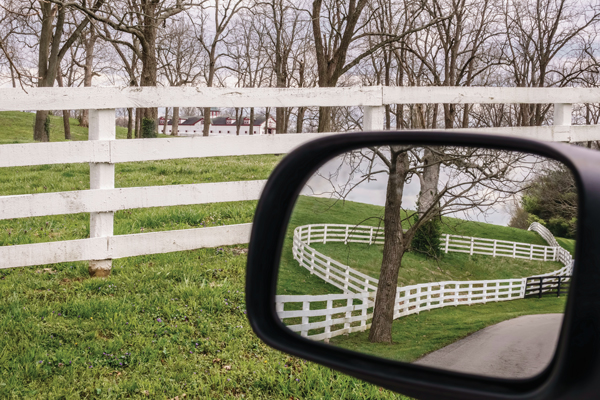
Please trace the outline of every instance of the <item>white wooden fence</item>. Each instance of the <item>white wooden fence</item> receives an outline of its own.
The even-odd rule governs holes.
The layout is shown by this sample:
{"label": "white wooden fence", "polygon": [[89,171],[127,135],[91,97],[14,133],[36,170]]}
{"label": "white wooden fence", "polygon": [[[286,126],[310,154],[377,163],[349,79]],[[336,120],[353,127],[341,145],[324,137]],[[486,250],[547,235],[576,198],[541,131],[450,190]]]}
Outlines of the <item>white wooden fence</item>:
{"label": "white wooden fence", "polygon": [[464,236],[444,234],[441,238],[441,247],[446,253],[451,252],[456,252],[465,253],[471,255],[476,254],[516,258],[532,260],[553,261],[557,261],[559,253],[559,248],[550,246],[546,246],[524,243]]}
{"label": "white wooden fence", "polygon": [[[384,244],[383,228],[334,224],[313,224],[295,227],[292,250],[294,258],[302,266],[325,281],[343,290],[344,294],[314,295],[280,295],[276,297],[276,312],[289,329],[311,339],[328,341],[331,337],[369,329],[372,316],[378,281],[317,251],[309,245],[316,243],[325,244],[329,242]],[[454,281],[434,282],[398,287],[394,304],[394,319],[436,308],[511,300],[526,297],[526,278],[471,281]],[[443,235],[442,248],[447,252],[458,252],[547,261],[560,261],[565,267],[540,276],[563,276],[572,274],[573,261],[569,253],[561,247],[543,246],[515,242],[450,235]],[[541,225],[530,230],[543,232],[544,239],[551,243],[557,243],[552,234]],[[557,283],[549,279],[543,286],[543,292],[553,289]],[[568,256],[560,257],[564,251]]]}
{"label": "white wooden fence", "polygon": [[89,142],[75,142],[16,144],[0,145],[0,168],[51,164],[90,163],[90,189],[80,191],[0,196],[0,219],[90,212],[90,238],[84,239],[0,247],[0,269],[87,260],[98,269],[110,269],[112,259],[116,258],[246,243],[249,237],[250,224],[114,236],[114,212],[123,209],[194,204],[230,201],[256,200],[259,196],[264,181],[212,183],[119,189],[114,187],[114,167],[116,163],[189,158],[283,153],[324,134],[308,134],[238,137],[203,137],[156,139],[115,140],[115,108],[135,107],[283,107],[362,106],[364,110],[362,130],[383,129],[385,104],[444,103],[467,104],[489,104],[532,103],[553,104],[555,113],[553,126],[517,128],[491,128],[475,129],[479,132],[502,133],[550,141],[573,141],[600,140],[600,126],[571,126],[571,103],[600,103],[600,91],[596,89],[570,88],[473,88],[406,87],[396,88],[376,86],[371,87],[286,89],[197,88],[193,87],[161,88],[57,88],[0,89],[0,111],[90,109],[90,125]]}

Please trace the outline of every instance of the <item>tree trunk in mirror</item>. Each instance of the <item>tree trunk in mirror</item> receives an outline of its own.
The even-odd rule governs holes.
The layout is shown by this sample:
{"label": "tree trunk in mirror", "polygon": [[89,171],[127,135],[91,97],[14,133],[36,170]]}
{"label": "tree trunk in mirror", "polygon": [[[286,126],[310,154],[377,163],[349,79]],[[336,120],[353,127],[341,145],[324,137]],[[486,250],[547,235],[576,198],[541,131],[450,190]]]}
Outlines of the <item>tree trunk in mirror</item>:
{"label": "tree trunk in mirror", "polygon": [[430,148],[424,148],[423,162],[424,166],[423,172],[419,176],[421,188],[418,200],[418,212],[420,217],[437,201],[439,176],[440,174],[440,157],[435,154]]}
{"label": "tree trunk in mirror", "polygon": [[372,323],[369,334],[369,341],[391,343],[392,339],[391,335],[394,309],[394,302],[398,279],[398,274],[402,258],[406,250],[406,242],[402,228],[401,208],[404,186],[409,170],[409,157],[406,149],[391,147],[390,170],[386,194],[386,200],[384,216],[384,232],[385,238],[382,263]]}

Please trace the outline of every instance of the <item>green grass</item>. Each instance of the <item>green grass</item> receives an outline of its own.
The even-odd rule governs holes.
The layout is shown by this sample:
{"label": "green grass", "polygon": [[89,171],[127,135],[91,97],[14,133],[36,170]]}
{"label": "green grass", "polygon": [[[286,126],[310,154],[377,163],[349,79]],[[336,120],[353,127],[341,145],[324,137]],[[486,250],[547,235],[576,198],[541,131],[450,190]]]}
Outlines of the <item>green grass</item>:
{"label": "green grass", "polygon": [[246,258],[243,247],[226,247],[222,249],[206,249],[115,260],[111,277],[105,280],[87,279],[87,264],[69,263],[1,271],[0,277],[0,378],[0,398],[148,398],[172,398],[185,393],[191,398],[234,398],[279,399],[302,398],[339,399],[401,398],[396,395],[342,374],[270,349],[253,334],[246,319],[243,289]]}
{"label": "green grass", "polygon": [[[251,332],[244,311],[245,246],[215,248],[114,260],[112,275],[107,280],[88,279],[87,263],[66,263],[0,271],[0,357],[0,398],[172,398],[186,393],[189,398],[324,399],[397,399],[403,397],[329,369],[284,354],[267,347]],[[122,187],[265,179],[281,157],[276,156],[245,156],[119,164],[116,168],[116,187]],[[252,221],[256,201],[118,211],[115,216],[115,234],[122,234],[240,223]],[[89,188],[89,168],[87,164],[0,168],[0,195],[80,190]],[[0,245],[12,245],[89,237],[89,214],[77,214],[0,221]],[[0,143],[32,143],[34,114],[3,111],[0,115]],[[347,203],[347,207],[328,213],[317,207],[298,209],[291,224],[301,224],[310,215],[312,223],[345,222],[345,216],[362,212],[371,215],[375,209],[356,203]],[[294,271],[283,268],[282,274],[290,293],[333,293],[337,290],[304,270]],[[52,117],[51,141],[63,140],[62,118]],[[72,122],[73,140],[87,140],[87,131]],[[487,226],[457,224],[453,230],[485,230]],[[535,235],[529,232],[505,232],[511,241],[514,234]],[[117,127],[117,139],[125,138],[125,130]]]}
{"label": "green grass", "polygon": [[525,315],[564,312],[566,297],[545,297],[541,299],[533,298],[467,306],[449,307],[427,311],[411,315],[395,320],[392,326],[392,344],[369,343],[368,338],[369,331],[334,337],[330,340],[331,344],[359,352],[406,362],[412,362],[425,355],[448,345],[488,326],[510,319]]}
{"label": "green grass", "polygon": [[[35,124],[35,113],[12,111],[0,112],[0,125],[2,128],[0,135],[0,144],[25,143],[33,142],[33,131]],[[51,123],[50,128],[50,141],[66,141],[64,138],[64,129],[62,116],[52,116],[51,114],[50,119]],[[72,140],[88,140],[88,129],[80,126],[77,119],[71,118],[70,120]],[[127,135],[127,128],[117,127],[117,138],[124,139]]]}
{"label": "green grass", "polygon": [[[292,357],[267,347],[252,333],[245,315],[244,290],[246,246],[214,248],[113,260],[113,274],[106,280],[88,278],[87,263],[66,263],[0,271],[0,339],[0,398],[172,398],[186,393],[188,398],[223,399],[245,398],[250,399],[399,399],[404,397],[321,366]],[[123,164],[117,166],[116,187],[221,181],[265,179],[281,156],[247,156]],[[174,207],[163,207],[120,211],[115,214],[115,234],[122,234],[252,222],[256,201]],[[78,164],[0,169],[0,195],[87,189],[89,185],[89,166]],[[76,214],[6,220],[0,221],[0,245],[13,245],[89,237],[89,214]]]}

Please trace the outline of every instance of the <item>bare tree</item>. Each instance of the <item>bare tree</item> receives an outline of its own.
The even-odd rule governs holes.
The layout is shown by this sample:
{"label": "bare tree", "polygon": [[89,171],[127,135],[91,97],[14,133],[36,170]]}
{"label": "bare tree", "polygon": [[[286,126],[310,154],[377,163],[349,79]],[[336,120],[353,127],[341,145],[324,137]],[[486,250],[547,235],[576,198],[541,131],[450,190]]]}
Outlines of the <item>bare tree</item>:
{"label": "bare tree", "polygon": [[[160,75],[164,77],[170,86],[182,86],[195,83],[202,74],[202,70],[200,67],[202,63],[201,57],[202,57],[200,45],[198,41],[193,35],[193,28],[187,20],[187,16],[182,18],[175,18],[167,25],[159,31],[159,37],[157,47],[157,53],[159,64]],[[178,135],[179,115],[179,107],[173,107],[172,128],[172,135]],[[168,125],[168,108],[165,113],[165,118],[164,133]]]}
{"label": "bare tree", "polygon": [[[87,6],[85,2],[71,2],[60,0],[47,0],[63,7],[71,7],[80,11],[87,17],[103,24],[113,30],[130,34],[136,37],[141,49],[140,59],[142,67],[140,86],[157,86],[158,66],[156,52],[156,44],[158,27],[164,24],[166,20],[195,6],[202,4],[205,0],[118,0],[107,3],[102,7],[91,8]],[[156,131],[157,111],[156,107],[138,110],[142,119],[142,127],[148,135],[154,135]],[[133,50],[133,43],[124,41],[119,44],[130,46]]]}
{"label": "bare tree", "polygon": [[[576,2],[564,0],[539,0],[534,3],[522,2],[515,0],[511,0],[506,2],[505,20],[507,49],[505,58],[516,87],[530,87],[563,86],[567,83],[553,74],[553,62],[562,56],[566,56],[570,51],[569,47],[577,37],[600,21],[600,5],[596,2]],[[517,124],[522,126],[541,125],[549,108],[547,104],[520,105]]]}
{"label": "bare tree", "polygon": [[[527,186],[522,184],[529,179],[539,162],[537,157],[522,153],[468,147],[426,146],[392,146],[376,147],[349,152],[341,156],[340,168],[323,177],[332,184],[328,194],[333,198],[343,199],[363,183],[383,177],[387,177],[383,222],[384,228],[384,239],[383,256],[369,340],[373,342],[391,342],[391,331],[399,270],[402,266],[402,258],[408,249],[418,229],[433,218],[449,214],[488,213],[491,208],[510,200]],[[410,205],[404,195],[408,183],[417,178],[421,182],[425,173],[431,166],[426,157],[433,152],[436,162],[440,164],[441,172],[437,191],[428,201],[429,206],[412,211],[405,208]]]}
{"label": "bare tree", "polygon": [[[205,82],[207,87],[213,86],[216,73],[219,68],[218,61],[224,54],[218,52],[218,47],[227,40],[228,33],[227,29],[233,18],[244,6],[244,0],[217,0],[206,9],[214,10],[214,18],[212,22],[214,25],[214,30],[212,35],[209,34],[207,27],[207,21],[209,18],[207,14],[203,12],[200,28],[197,37],[207,56],[207,65],[205,71]],[[211,117],[211,109],[208,107],[204,109],[204,117],[203,136],[208,136],[209,132]]]}
{"label": "bare tree", "polygon": [[[70,6],[65,4],[55,4],[45,1],[39,1],[37,10],[41,20],[41,27],[39,33],[38,62],[38,72],[37,87],[53,87],[57,72],[61,61],[69,49],[88,25],[89,21],[85,18],[77,24],[75,28],[65,40],[62,39],[65,32],[66,21]],[[38,111],[36,114],[36,119],[34,131],[34,140],[43,141],[49,141],[49,136],[45,129],[46,120],[48,115],[48,111]],[[105,0],[95,0],[89,9],[94,12],[98,10],[103,4]]]}

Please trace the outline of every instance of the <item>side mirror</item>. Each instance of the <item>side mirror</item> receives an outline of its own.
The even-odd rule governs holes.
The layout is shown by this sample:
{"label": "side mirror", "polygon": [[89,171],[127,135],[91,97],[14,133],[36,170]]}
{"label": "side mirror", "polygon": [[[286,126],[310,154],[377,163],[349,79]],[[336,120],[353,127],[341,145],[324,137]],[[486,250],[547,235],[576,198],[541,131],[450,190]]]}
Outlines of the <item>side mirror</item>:
{"label": "side mirror", "polygon": [[[600,252],[594,250],[600,240],[600,191],[600,153],[579,147],[491,135],[405,131],[357,133],[330,136],[305,144],[289,154],[271,174],[258,204],[249,247],[246,286],[247,311],[253,330],[268,345],[409,396],[436,399],[486,398],[491,399],[594,398],[600,390],[600,276]],[[497,226],[506,222],[506,207],[519,198],[529,212],[529,232]],[[555,238],[552,231],[577,240]]]}

